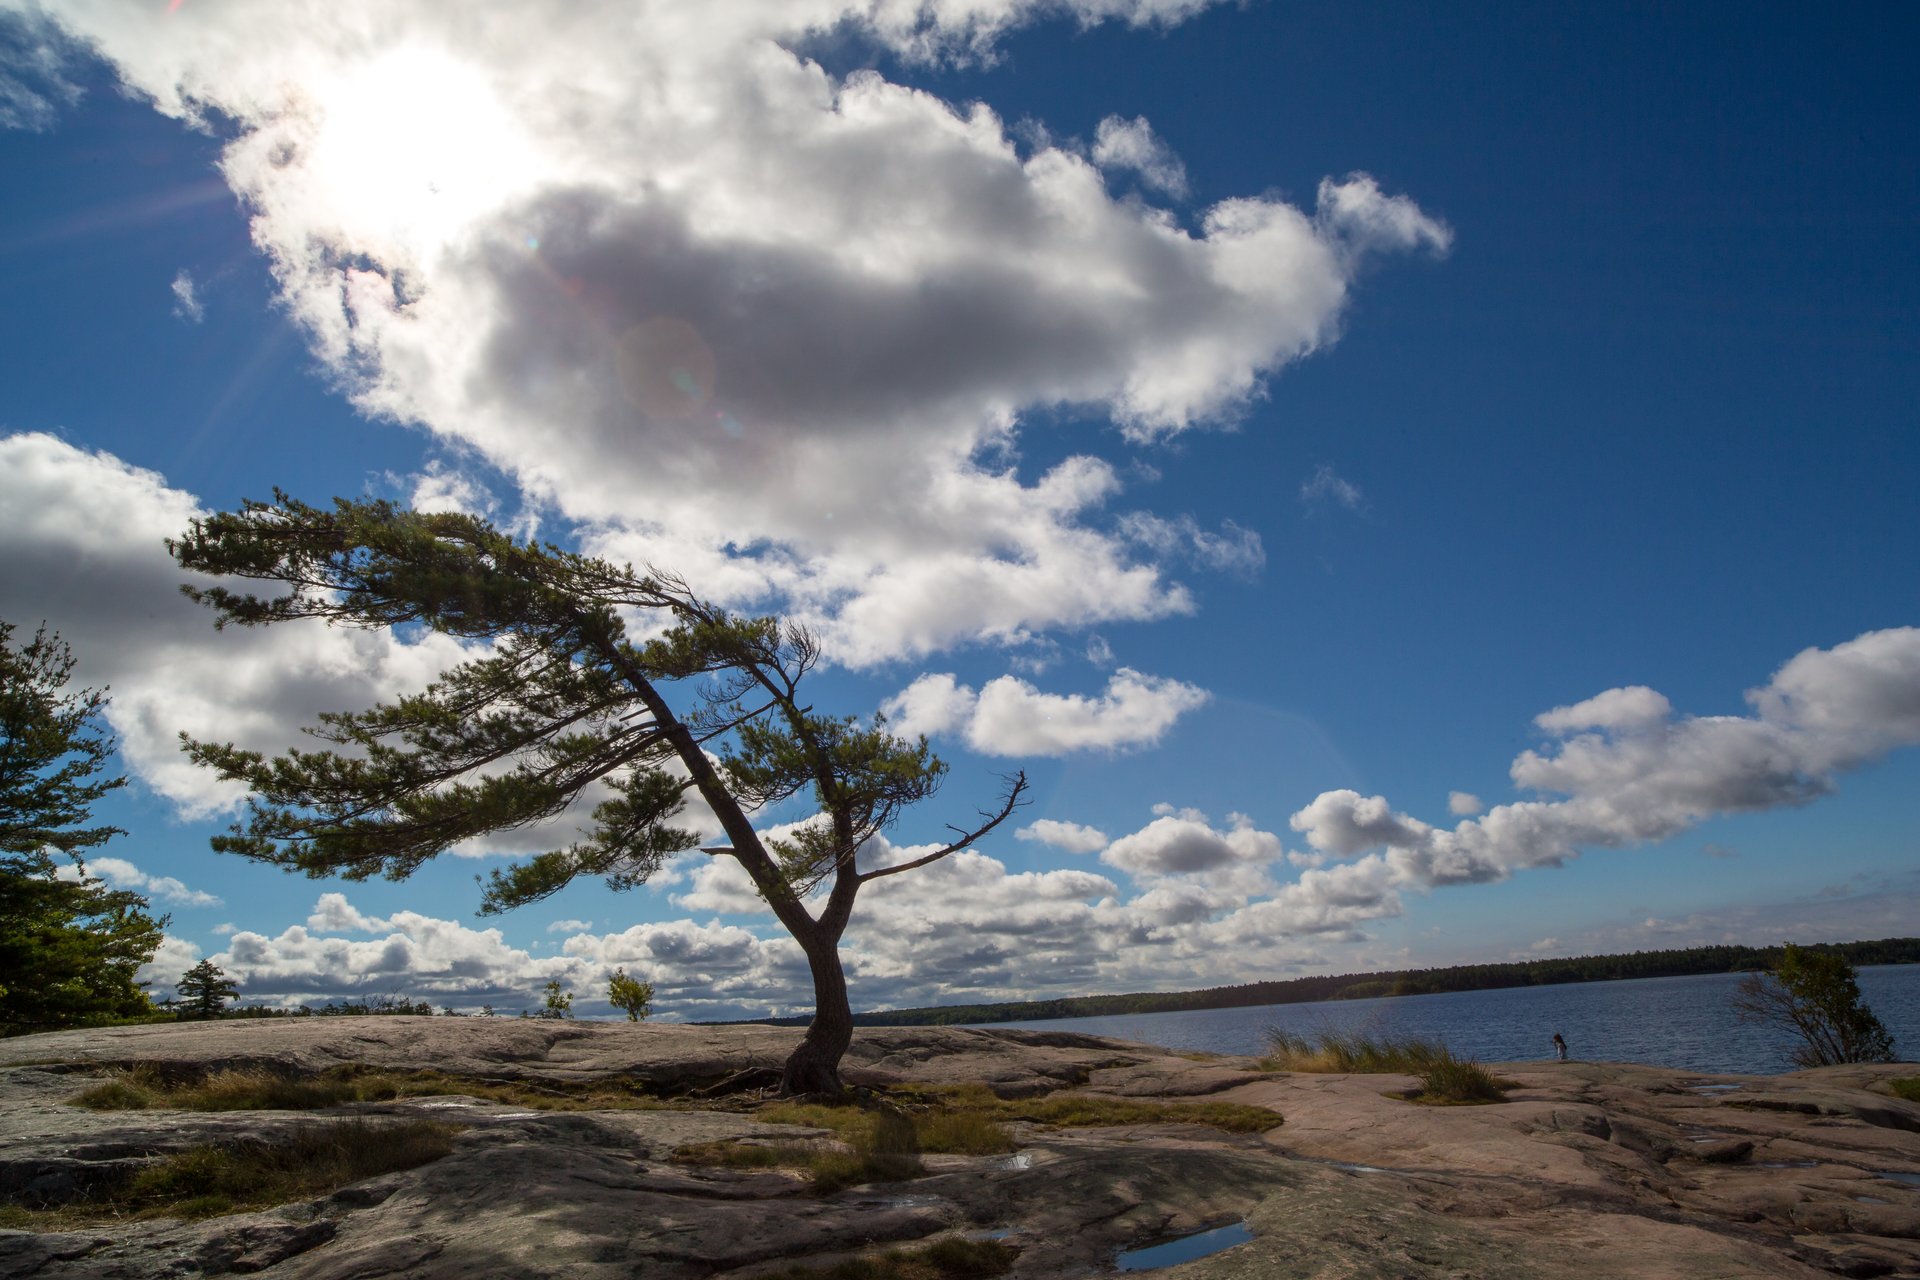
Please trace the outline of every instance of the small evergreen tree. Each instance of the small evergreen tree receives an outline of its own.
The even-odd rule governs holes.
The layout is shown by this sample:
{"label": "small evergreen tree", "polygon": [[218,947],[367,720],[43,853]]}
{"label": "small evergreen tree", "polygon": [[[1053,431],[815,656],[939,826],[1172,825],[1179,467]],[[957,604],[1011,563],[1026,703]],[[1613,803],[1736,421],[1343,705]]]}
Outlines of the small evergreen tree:
{"label": "small evergreen tree", "polygon": [[[107,700],[104,691],[68,689],[75,663],[67,645],[43,627],[24,645],[13,644],[14,627],[0,620],[0,1028],[12,1030],[82,1024],[151,1013],[152,1008],[135,975],[157,950],[167,919],[147,915],[147,902],[135,893],[114,890],[86,873],[83,854],[121,833],[116,827],[88,825],[92,804],[126,780],[101,776],[113,751],[113,738],[98,725]],[[56,855],[66,855],[81,872],[77,879],[62,879]]]}
{"label": "small evergreen tree", "polygon": [[653,990],[652,984],[640,981],[627,975],[623,967],[614,971],[609,980],[609,999],[613,1006],[625,1011],[630,1022],[643,1020],[649,1015]]}
{"label": "small evergreen tree", "polygon": [[1733,1002],[1740,1020],[1790,1028],[1802,1041],[1792,1052],[1792,1060],[1801,1067],[1895,1061],[1892,1035],[1865,1004],[1859,992],[1855,967],[1840,955],[1798,947],[1785,943],[1782,956],[1770,972],[1752,974],[1741,983]]}
{"label": "small evergreen tree", "polygon": [[544,1008],[539,1016],[549,1019],[563,1019],[572,1017],[572,993],[564,990],[558,980],[550,980],[545,986]]}
{"label": "small evergreen tree", "polygon": [[239,994],[237,984],[225,977],[224,972],[209,959],[204,959],[184,973],[177,987],[185,1008],[196,1016],[217,1017],[223,1013],[227,1000]]}

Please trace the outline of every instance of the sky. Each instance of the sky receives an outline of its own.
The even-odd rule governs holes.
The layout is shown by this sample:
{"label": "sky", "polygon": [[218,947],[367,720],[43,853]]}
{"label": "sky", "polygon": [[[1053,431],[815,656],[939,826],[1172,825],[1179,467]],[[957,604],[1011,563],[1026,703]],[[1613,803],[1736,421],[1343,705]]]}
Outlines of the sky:
{"label": "sky", "polygon": [[[98,813],[126,831],[87,866],[171,915],[155,990],[209,955],[264,1005],[403,996],[463,1010],[532,1008],[551,979],[596,1016],[615,967],[654,982],[659,1016],[702,1020],[805,1011],[806,967],[730,860],[689,852],[629,893],[584,880],[541,903],[482,920],[477,875],[568,839],[564,824],[447,852],[404,882],[308,880],[208,849],[243,797],[180,755],[179,733],[277,751],[305,724],[417,688],[464,655],[449,639],[301,625],[222,633],[186,598],[163,540],[247,498],[360,496],[480,514],[524,536],[681,574],[717,604],[806,621],[826,646],[814,705],[928,735],[952,772],[868,857],[906,858],[993,803],[1006,773],[1026,770],[1032,801],[977,848],[866,888],[843,947],[856,1009],[1200,987],[1295,976],[1698,945],[1904,936],[1920,916],[1920,359],[1920,107],[1907,59],[1920,17],[1904,6],[1229,4],[1197,0],[773,0],[444,4],[0,2],[0,619],[64,636],[87,686],[107,686],[124,787]],[[755,816],[771,832],[811,816],[798,800]]]}

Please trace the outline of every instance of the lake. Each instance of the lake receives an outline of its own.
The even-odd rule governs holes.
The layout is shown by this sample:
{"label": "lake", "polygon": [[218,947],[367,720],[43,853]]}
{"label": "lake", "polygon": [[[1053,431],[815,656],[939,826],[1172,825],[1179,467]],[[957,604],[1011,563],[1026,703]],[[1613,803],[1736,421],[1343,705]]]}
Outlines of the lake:
{"label": "lake", "polygon": [[[1774,1028],[1739,1023],[1731,1002],[1743,974],[1715,974],[1515,988],[1401,997],[990,1024],[981,1025],[1064,1030],[1121,1038],[1170,1048],[1256,1056],[1265,1051],[1265,1030],[1274,1026],[1305,1035],[1328,1029],[1441,1040],[1457,1053],[1487,1062],[1549,1058],[1553,1032],[1564,1034],[1574,1058],[1645,1063],[1708,1073],[1767,1074],[1792,1070],[1793,1035]],[[1920,964],[1861,967],[1858,978],[1863,998],[1894,1036],[1896,1051],[1909,1060],[1920,1056]]]}

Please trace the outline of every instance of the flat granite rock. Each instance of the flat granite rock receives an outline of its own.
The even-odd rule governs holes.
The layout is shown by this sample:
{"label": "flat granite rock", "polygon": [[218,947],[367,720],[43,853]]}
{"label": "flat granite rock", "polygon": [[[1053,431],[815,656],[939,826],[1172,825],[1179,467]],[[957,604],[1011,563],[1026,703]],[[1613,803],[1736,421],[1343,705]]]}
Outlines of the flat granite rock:
{"label": "flat granite rock", "polygon": [[[1887,1080],[1920,1073],[1910,1066],[1834,1068],[1775,1077],[1707,1077],[1623,1063],[1502,1064],[1512,1100],[1492,1107],[1422,1107],[1403,1100],[1411,1077],[1266,1073],[1244,1058],[1200,1059],[1101,1037],[1011,1029],[899,1028],[858,1031],[843,1073],[865,1085],[981,1083],[1013,1100],[1063,1089],[1130,1098],[1236,1102],[1275,1111],[1274,1130],[1240,1136],[1185,1122],[1062,1131],[1018,1123],[1015,1157],[926,1156],[923,1177],[818,1196],[791,1173],[692,1167],[669,1160],[679,1146],[812,1134],[698,1102],[664,1110],[530,1111],[460,1095],[338,1108],[333,1114],[455,1118],[463,1127],[448,1157],[306,1202],[191,1222],[163,1219],[40,1233],[0,1230],[0,1276],[50,1280],[243,1274],[304,1280],[512,1277],[751,1277],[959,1233],[999,1233],[1018,1250],[1015,1277],[1108,1273],[1120,1250],[1242,1221],[1253,1239],[1169,1270],[1180,1277],[1546,1280],[1920,1276],[1920,1108],[1892,1096]],[[0,1041],[0,1200],[53,1200],[189,1145],[279,1134],[314,1121],[311,1113],[93,1112],[65,1105],[106,1066],[147,1063],[185,1072],[244,1065],[305,1074],[347,1064],[564,1086],[618,1078],[680,1095],[780,1064],[800,1033],[786,1028],[383,1017],[184,1024],[59,1033]]]}

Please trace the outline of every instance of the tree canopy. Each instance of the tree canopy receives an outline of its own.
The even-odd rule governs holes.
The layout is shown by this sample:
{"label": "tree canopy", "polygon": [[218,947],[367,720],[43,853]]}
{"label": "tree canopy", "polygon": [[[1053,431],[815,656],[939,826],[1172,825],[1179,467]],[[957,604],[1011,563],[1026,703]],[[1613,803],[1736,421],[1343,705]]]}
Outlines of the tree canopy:
{"label": "tree canopy", "polygon": [[1787,944],[1772,971],[1752,974],[1741,983],[1734,1002],[1741,1020],[1776,1025],[1792,1031],[1800,1041],[1791,1054],[1796,1065],[1806,1067],[1895,1060],[1892,1035],[1862,1000],[1853,965],[1841,956]]}
{"label": "tree canopy", "polygon": [[[135,976],[157,949],[166,920],[151,918],[140,895],[114,890],[85,872],[83,854],[121,833],[110,825],[91,825],[91,806],[125,779],[104,774],[115,744],[97,722],[107,700],[103,691],[68,688],[76,664],[68,645],[42,627],[26,645],[14,644],[15,627],[0,620],[0,1024],[12,1029],[61,1026],[148,1013],[151,1007]],[[66,879],[58,856],[67,855],[74,869]]]}
{"label": "tree canopy", "polygon": [[[644,883],[670,855],[699,846],[702,834],[682,816],[690,795],[705,803],[729,842],[708,851],[735,858],[808,959],[815,986],[815,1019],[781,1075],[788,1092],[835,1092],[852,1025],[838,947],[862,884],[925,866],[971,844],[1015,811],[1027,786],[1023,775],[1011,777],[997,805],[941,847],[904,862],[861,868],[858,853],[907,807],[936,793],[945,769],[923,738],[908,742],[889,733],[883,720],[819,714],[801,695],[801,682],[820,660],[819,644],[805,628],[770,617],[739,617],[700,599],[682,580],[512,538],[469,514],[412,512],[385,502],[337,499],[329,510],[277,495],[197,522],[169,548],[186,570],[276,584],[272,595],[193,585],[182,589],[217,612],[219,625],[274,625],[308,618],[364,627],[424,627],[473,643],[474,654],[420,691],[365,710],[326,714],[308,731],[330,746],[269,756],[228,744],[186,741],[192,759],[251,789],[248,814],[214,847],[313,876],[402,878],[459,842],[556,818],[589,794],[599,797],[577,839],[490,874],[480,909],[494,913],[549,896],[581,875],[601,875],[616,890]],[[763,839],[749,817],[756,809],[807,793],[823,818],[783,840]]]}

